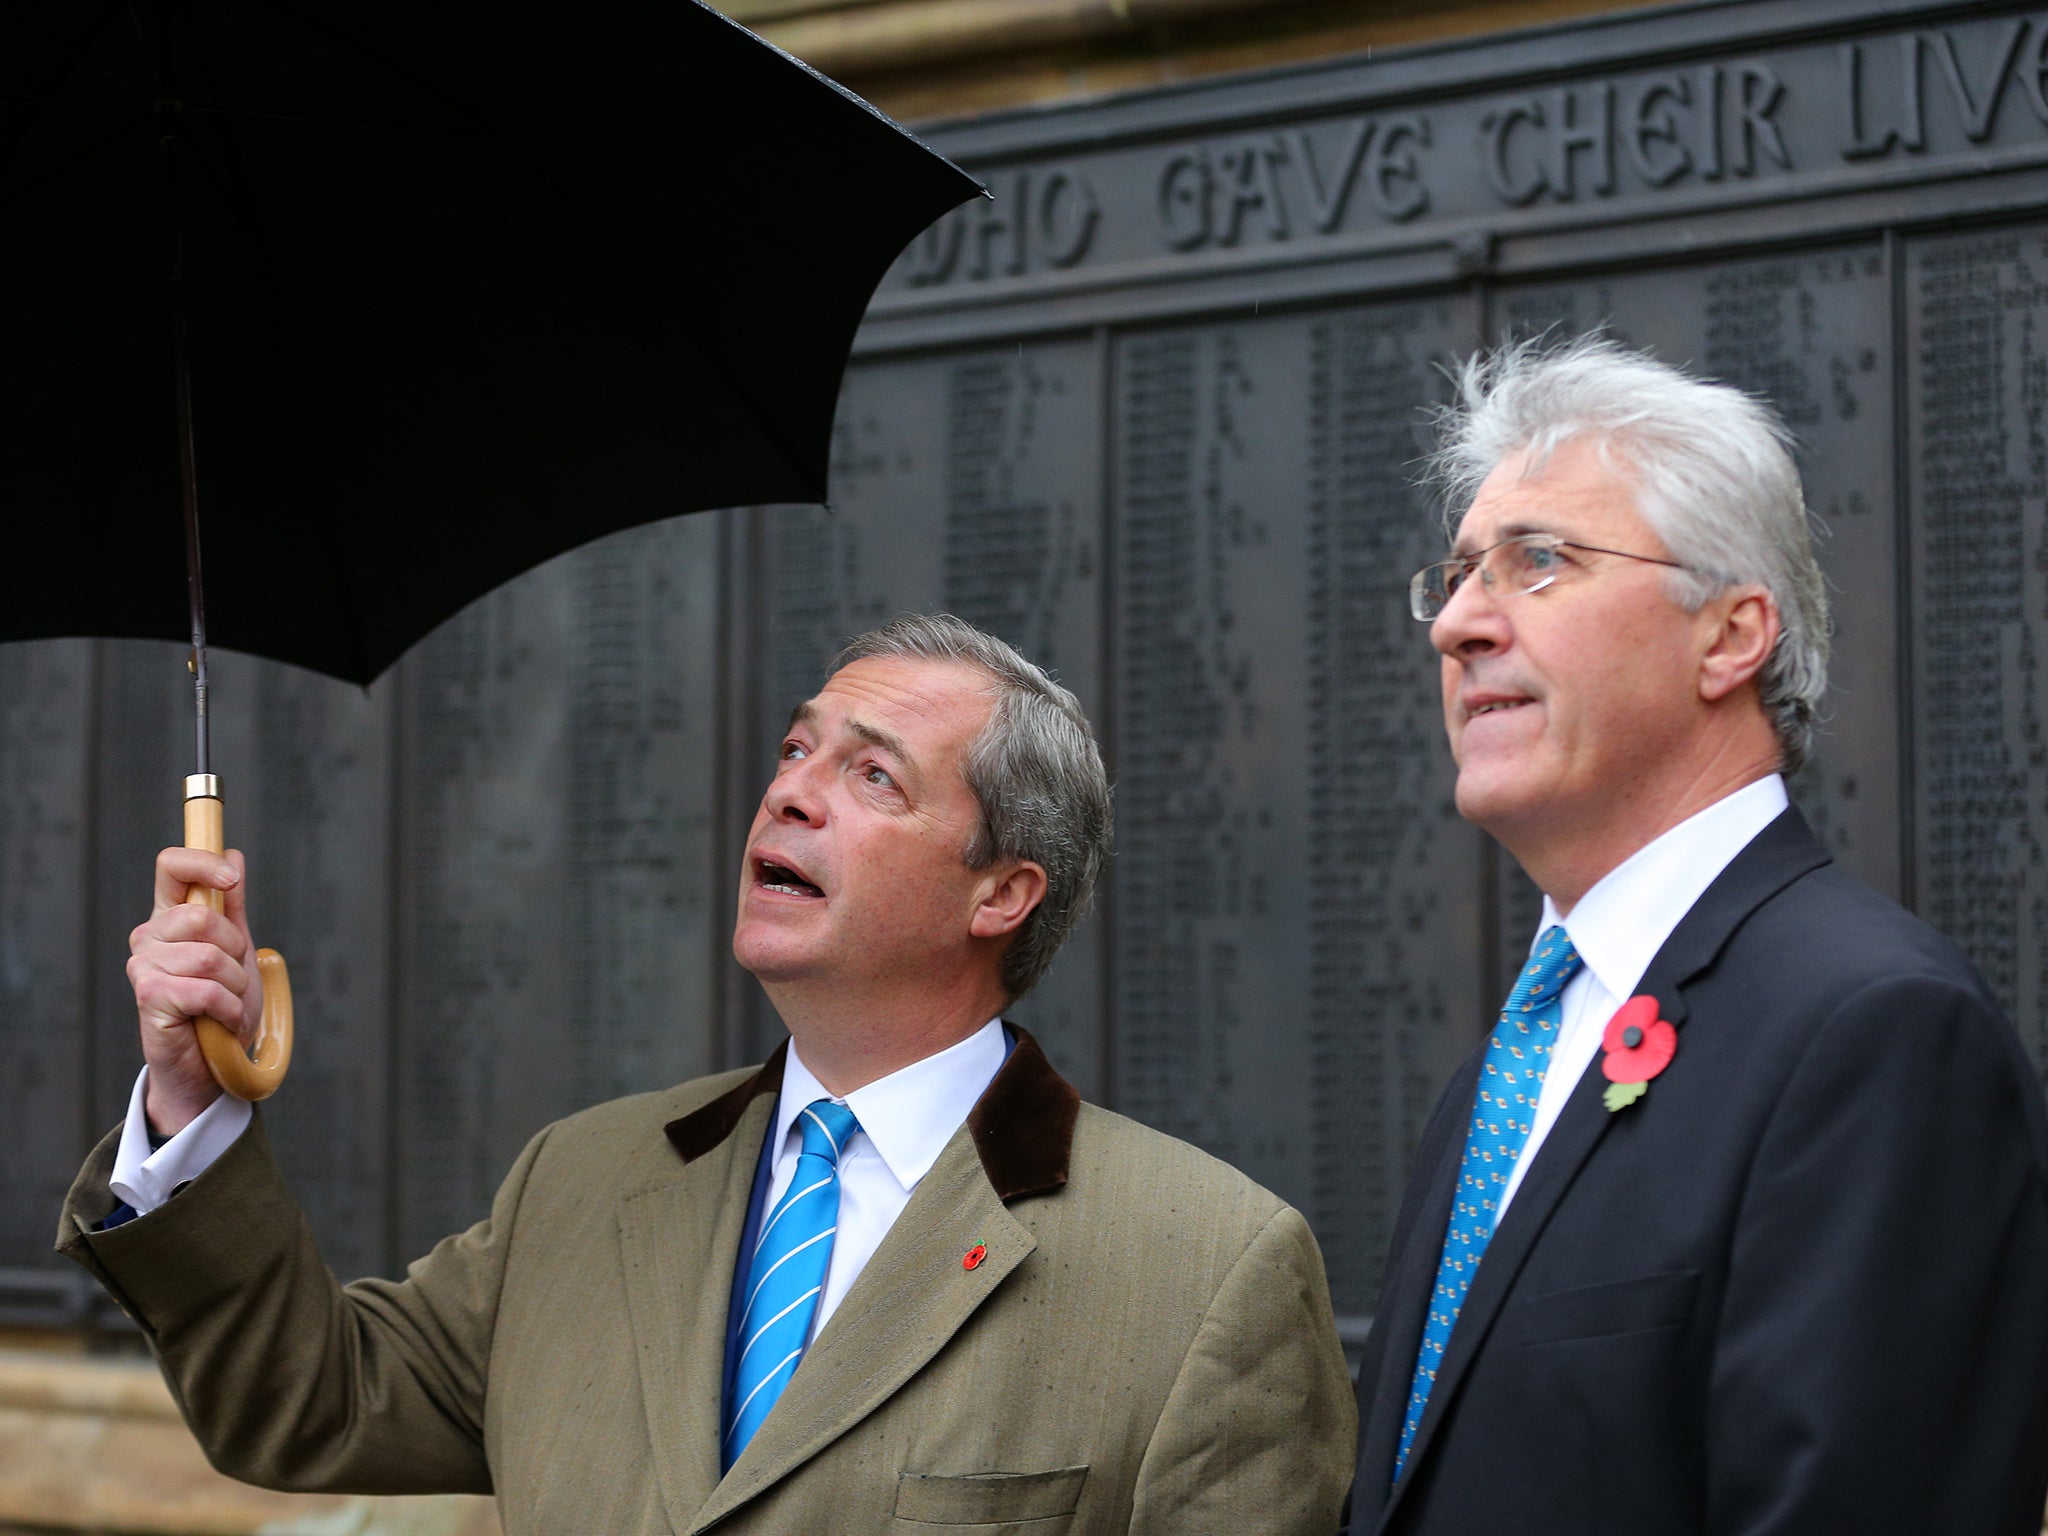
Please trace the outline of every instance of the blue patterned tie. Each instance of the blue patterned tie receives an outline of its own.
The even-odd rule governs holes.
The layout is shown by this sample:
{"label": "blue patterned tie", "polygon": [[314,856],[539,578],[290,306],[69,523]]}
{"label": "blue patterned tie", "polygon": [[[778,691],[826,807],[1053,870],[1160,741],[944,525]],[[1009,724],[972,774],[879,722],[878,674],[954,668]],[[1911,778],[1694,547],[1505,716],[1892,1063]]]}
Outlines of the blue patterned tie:
{"label": "blue patterned tie", "polygon": [[828,1271],[839,1207],[839,1158],[859,1123],[850,1107],[821,1098],[798,1114],[802,1146],[789,1188],[765,1219],[753,1258],[738,1336],[740,1352],[721,1450],[722,1468],[729,1469],[737,1461],[783,1391],[803,1355]]}
{"label": "blue patterned tie", "polygon": [[1561,1015],[1560,993],[1583,962],[1560,925],[1544,931],[1509,997],[1490,1038],[1474,1106],[1464,1156],[1418,1356],[1393,1475],[1400,1478],[1459,1312],[1494,1228],[1498,1204],[1528,1138]]}

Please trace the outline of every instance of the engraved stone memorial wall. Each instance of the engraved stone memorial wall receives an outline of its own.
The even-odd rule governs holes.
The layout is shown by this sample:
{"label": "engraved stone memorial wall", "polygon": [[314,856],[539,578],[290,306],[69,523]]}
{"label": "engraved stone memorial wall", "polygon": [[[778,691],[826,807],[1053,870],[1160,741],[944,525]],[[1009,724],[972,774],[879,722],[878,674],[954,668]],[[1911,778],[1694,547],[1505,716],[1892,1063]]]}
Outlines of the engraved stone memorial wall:
{"label": "engraved stone memorial wall", "polygon": [[1907,408],[1912,466],[1911,568],[1916,627],[1912,684],[1915,706],[1915,840],[1922,913],[1965,947],[2011,1012],[2036,1061],[2048,1061],[2048,872],[2044,868],[2048,763],[2038,671],[2048,596],[2048,225],[2031,223],[1911,242],[1905,272]]}
{"label": "engraved stone memorial wall", "polygon": [[[1095,910],[1041,988],[1012,1011],[1087,1096],[1231,1159],[1309,1214],[1350,1338],[1364,1327],[1417,1130],[1526,953],[1539,902],[1512,862],[1456,815],[1428,632],[1405,613],[1405,578],[1445,548],[1437,511],[1414,481],[1449,362],[1505,337],[1596,328],[1771,399],[1795,433],[1836,618],[1829,716],[1793,796],[1844,865],[1944,928],[1985,969],[2036,1062],[2048,1063],[2048,754],[2036,665],[2048,628],[2048,6],[1735,0],[936,126],[928,136],[995,194],[937,223],[899,262],[873,304],[840,402],[830,507],[780,507],[661,523],[564,557],[462,613],[368,694],[251,662],[222,661],[219,705],[233,839],[250,849],[263,935],[295,960],[303,1055],[266,1121],[339,1269],[383,1272],[477,1216],[523,1142],[576,1106],[765,1055],[778,1026],[725,949],[737,850],[785,722],[847,637],[907,609],[948,608],[1005,636],[1071,686],[1096,722],[1117,786],[1118,855]],[[155,846],[173,836],[185,733],[175,647],[67,641],[10,648],[0,688],[5,904],[0,910],[0,1314],[90,1315],[46,1249],[56,1198],[86,1147],[119,1115],[135,1073],[134,1022],[120,968]]]}

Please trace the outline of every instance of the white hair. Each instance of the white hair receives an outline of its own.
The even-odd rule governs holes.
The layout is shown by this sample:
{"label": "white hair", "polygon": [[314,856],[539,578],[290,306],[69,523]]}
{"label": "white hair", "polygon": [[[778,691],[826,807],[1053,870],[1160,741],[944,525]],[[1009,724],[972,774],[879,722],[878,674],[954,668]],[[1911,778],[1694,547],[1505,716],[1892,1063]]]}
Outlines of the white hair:
{"label": "white hair", "polygon": [[1472,357],[1454,372],[1457,399],[1440,410],[1440,444],[1428,463],[1431,475],[1444,492],[1447,528],[1457,520],[1493,469],[1515,454],[1526,454],[1532,473],[1566,440],[1589,435],[1622,459],[1637,481],[1637,507],[1683,569],[1666,572],[1670,596],[1692,612],[1732,585],[1761,584],[1777,605],[1782,634],[1758,677],[1760,696],[1777,738],[1785,773],[1795,772],[1808,758],[1826,684],[1830,624],[1824,580],[1814,556],[1808,516],[1787,428],[1767,403],[1724,383],[1703,381],[1597,333],[1563,342],[1540,336]]}

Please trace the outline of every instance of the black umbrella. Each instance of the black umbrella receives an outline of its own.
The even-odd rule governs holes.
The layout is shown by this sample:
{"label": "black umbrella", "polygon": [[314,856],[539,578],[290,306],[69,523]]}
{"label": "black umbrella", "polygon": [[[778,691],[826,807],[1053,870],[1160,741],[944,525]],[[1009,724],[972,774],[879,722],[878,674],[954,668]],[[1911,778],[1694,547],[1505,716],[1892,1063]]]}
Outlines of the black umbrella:
{"label": "black umbrella", "polygon": [[[851,94],[690,0],[0,0],[0,499],[8,534],[0,639],[86,634],[193,639],[200,777],[188,781],[188,843],[218,847],[218,786],[207,764],[205,640],[367,684],[436,624],[498,583],[561,551],[622,527],[699,508],[825,498],[830,421],[854,332],[873,289],[904,244],[977,185]],[[204,611],[197,534],[204,521]]]}

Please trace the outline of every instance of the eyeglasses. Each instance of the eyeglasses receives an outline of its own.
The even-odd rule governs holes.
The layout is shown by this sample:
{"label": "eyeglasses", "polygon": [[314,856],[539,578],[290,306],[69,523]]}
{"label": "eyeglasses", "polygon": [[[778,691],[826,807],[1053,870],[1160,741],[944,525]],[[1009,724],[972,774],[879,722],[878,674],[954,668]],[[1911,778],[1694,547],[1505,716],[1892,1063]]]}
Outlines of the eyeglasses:
{"label": "eyeglasses", "polygon": [[1570,550],[1611,555],[1676,569],[1688,569],[1679,562],[1577,543],[1551,534],[1531,532],[1512,536],[1480,552],[1432,564],[1415,573],[1409,584],[1410,612],[1417,621],[1433,622],[1475,571],[1488,594],[1534,593],[1548,587],[1575,564],[1563,551]]}

